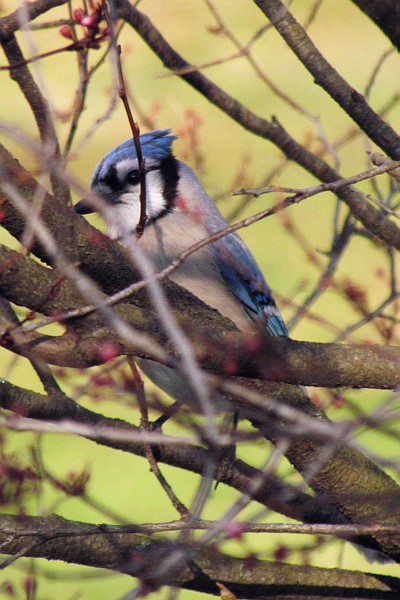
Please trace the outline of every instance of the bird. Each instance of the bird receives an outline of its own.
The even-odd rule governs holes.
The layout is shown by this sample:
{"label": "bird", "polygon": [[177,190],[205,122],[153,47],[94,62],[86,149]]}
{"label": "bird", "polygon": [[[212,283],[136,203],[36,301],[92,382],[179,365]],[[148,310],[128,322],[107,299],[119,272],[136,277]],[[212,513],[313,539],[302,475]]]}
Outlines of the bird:
{"label": "bird", "polygon": [[[147,217],[142,237],[133,243],[138,243],[157,272],[167,267],[185,251],[197,243],[226,228],[228,224],[191,168],[173,155],[172,144],[177,137],[168,129],[149,132],[140,135],[140,145],[143,158],[146,183],[146,209]],[[183,287],[233,322],[240,331],[247,332],[254,331],[254,325],[261,326],[272,336],[288,336],[288,331],[268,285],[255,259],[246,244],[236,232],[232,232],[204,246],[192,254],[169,276],[171,280]],[[133,232],[140,219],[140,192],[141,188],[138,156],[134,140],[130,138],[108,152],[96,167],[91,178],[90,187],[110,208],[105,214],[107,233],[110,238],[124,240],[128,226]],[[181,404],[190,404],[193,393],[176,370],[148,359],[138,359],[139,367],[156,385]],[[82,199],[73,207],[78,214],[87,214],[95,212],[95,207],[89,199]]]}
{"label": "bird", "polygon": [[[126,236],[127,232],[134,232],[140,218],[141,175],[135,143],[132,137],[108,152],[96,167],[91,178],[90,187],[110,208],[103,213],[107,223],[107,234],[114,239],[139,244],[157,272],[167,267],[185,251],[197,243],[226,228],[228,224],[190,167],[176,158],[172,151],[172,144],[176,138],[169,128],[145,133],[140,136],[140,146],[144,161],[147,218],[142,236],[134,242],[135,236]],[[236,232],[232,232],[202,247],[188,257],[168,277],[233,322],[240,331],[246,332],[263,327],[270,336],[288,336],[288,331],[268,285],[252,253]],[[137,362],[142,371],[160,388],[179,403],[191,405],[193,393],[179,372],[172,368],[148,359],[139,358]],[[91,199],[81,199],[74,207],[76,213],[84,215],[97,211]],[[388,557],[380,552],[356,545],[369,561],[387,562]]]}

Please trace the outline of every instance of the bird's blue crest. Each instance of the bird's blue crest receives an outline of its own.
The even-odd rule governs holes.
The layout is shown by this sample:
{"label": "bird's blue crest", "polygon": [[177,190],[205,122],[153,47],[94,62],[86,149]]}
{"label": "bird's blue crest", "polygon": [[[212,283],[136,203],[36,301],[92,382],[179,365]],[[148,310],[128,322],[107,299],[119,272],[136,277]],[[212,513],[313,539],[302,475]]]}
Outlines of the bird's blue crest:
{"label": "bird's blue crest", "polygon": [[[142,153],[144,158],[149,158],[159,160],[168,157],[171,153],[171,147],[172,143],[177,137],[171,134],[171,129],[165,129],[163,130],[157,130],[140,135],[140,142]],[[93,175],[93,179],[102,171],[106,172],[110,166],[126,159],[137,159],[137,155],[134,140],[130,138],[113,149],[108,153],[98,165]]]}

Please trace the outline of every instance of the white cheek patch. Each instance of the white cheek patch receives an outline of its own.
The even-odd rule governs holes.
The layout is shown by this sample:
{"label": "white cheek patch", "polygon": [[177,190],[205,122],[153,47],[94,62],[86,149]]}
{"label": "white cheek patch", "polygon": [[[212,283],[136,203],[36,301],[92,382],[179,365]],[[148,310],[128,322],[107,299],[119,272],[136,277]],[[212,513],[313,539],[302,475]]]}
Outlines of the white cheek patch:
{"label": "white cheek patch", "polygon": [[114,239],[120,238],[136,229],[140,216],[140,204],[138,199],[132,202],[132,193],[128,193],[121,196],[122,203],[114,205],[107,210],[106,220],[107,224],[107,232],[109,236]]}
{"label": "white cheek patch", "polygon": [[[163,184],[160,171],[156,170],[148,172],[146,179],[146,209],[147,215],[151,218],[156,218],[166,207],[166,200],[163,191]],[[146,161],[146,165],[150,166]]]}

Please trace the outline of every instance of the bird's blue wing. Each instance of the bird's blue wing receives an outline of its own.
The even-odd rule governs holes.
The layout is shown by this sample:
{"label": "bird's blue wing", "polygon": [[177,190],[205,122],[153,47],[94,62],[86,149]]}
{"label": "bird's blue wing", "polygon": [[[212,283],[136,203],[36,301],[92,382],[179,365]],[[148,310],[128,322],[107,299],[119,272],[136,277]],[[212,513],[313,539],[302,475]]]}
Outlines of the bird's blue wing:
{"label": "bird's blue wing", "polygon": [[230,234],[214,243],[214,250],[216,254],[216,260],[223,278],[231,291],[241,303],[245,312],[251,320],[264,322],[267,330],[273,336],[288,335],[287,329],[273,298],[272,294],[254,258],[240,237],[235,234]]}

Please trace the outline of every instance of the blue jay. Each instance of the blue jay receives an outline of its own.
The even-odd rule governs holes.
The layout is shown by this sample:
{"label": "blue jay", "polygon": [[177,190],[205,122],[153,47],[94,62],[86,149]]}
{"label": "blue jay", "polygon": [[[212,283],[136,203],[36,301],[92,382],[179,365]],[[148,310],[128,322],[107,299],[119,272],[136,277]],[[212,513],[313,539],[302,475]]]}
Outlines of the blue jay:
{"label": "blue jay", "polygon": [[[158,272],[162,270],[194,244],[225,228],[227,223],[205,191],[192,169],[172,156],[171,145],[176,138],[167,130],[149,132],[140,136],[141,149],[145,160],[147,219],[144,232],[138,242]],[[252,322],[260,324],[273,336],[288,335],[287,330],[268,286],[254,258],[245,244],[236,233],[231,233],[193,253],[169,277],[235,323],[239,330],[250,331]],[[124,239],[126,233],[135,229],[140,217],[140,180],[137,156],[133,140],[129,139],[109,152],[97,166],[91,180],[91,188],[113,209],[105,212],[109,236],[115,239]],[[192,392],[178,372],[148,359],[138,359],[139,366],[153,382],[181,404],[193,405]],[[91,202],[85,199],[75,205],[76,213],[83,214],[95,212]],[[387,560],[382,554],[363,547],[362,552],[371,560]],[[223,402],[218,408],[226,409]]]}
{"label": "blue jay", "polygon": [[[171,146],[175,138],[168,129],[150,132],[140,136],[141,149],[145,162],[147,219],[144,232],[138,243],[151,261],[156,271],[162,270],[194,244],[225,228],[227,223],[205,191],[200,182],[192,170],[173,156]],[[205,246],[188,257],[179,268],[170,275],[170,279],[186,289],[235,323],[239,330],[250,331],[252,322],[261,323],[272,336],[289,335],[268,286],[254,258],[241,238],[235,233],[231,233]],[[115,239],[122,238],[128,227],[133,231],[139,221],[140,209],[140,182],[138,160],[133,140],[129,139],[109,152],[96,167],[91,180],[91,189],[112,207],[112,217],[107,224],[109,236]],[[181,403],[189,404],[192,393],[184,386],[180,375],[171,369],[149,360],[139,359],[139,365],[155,384]],[[80,214],[95,212],[89,200],[83,199],[75,205],[75,211]]]}

